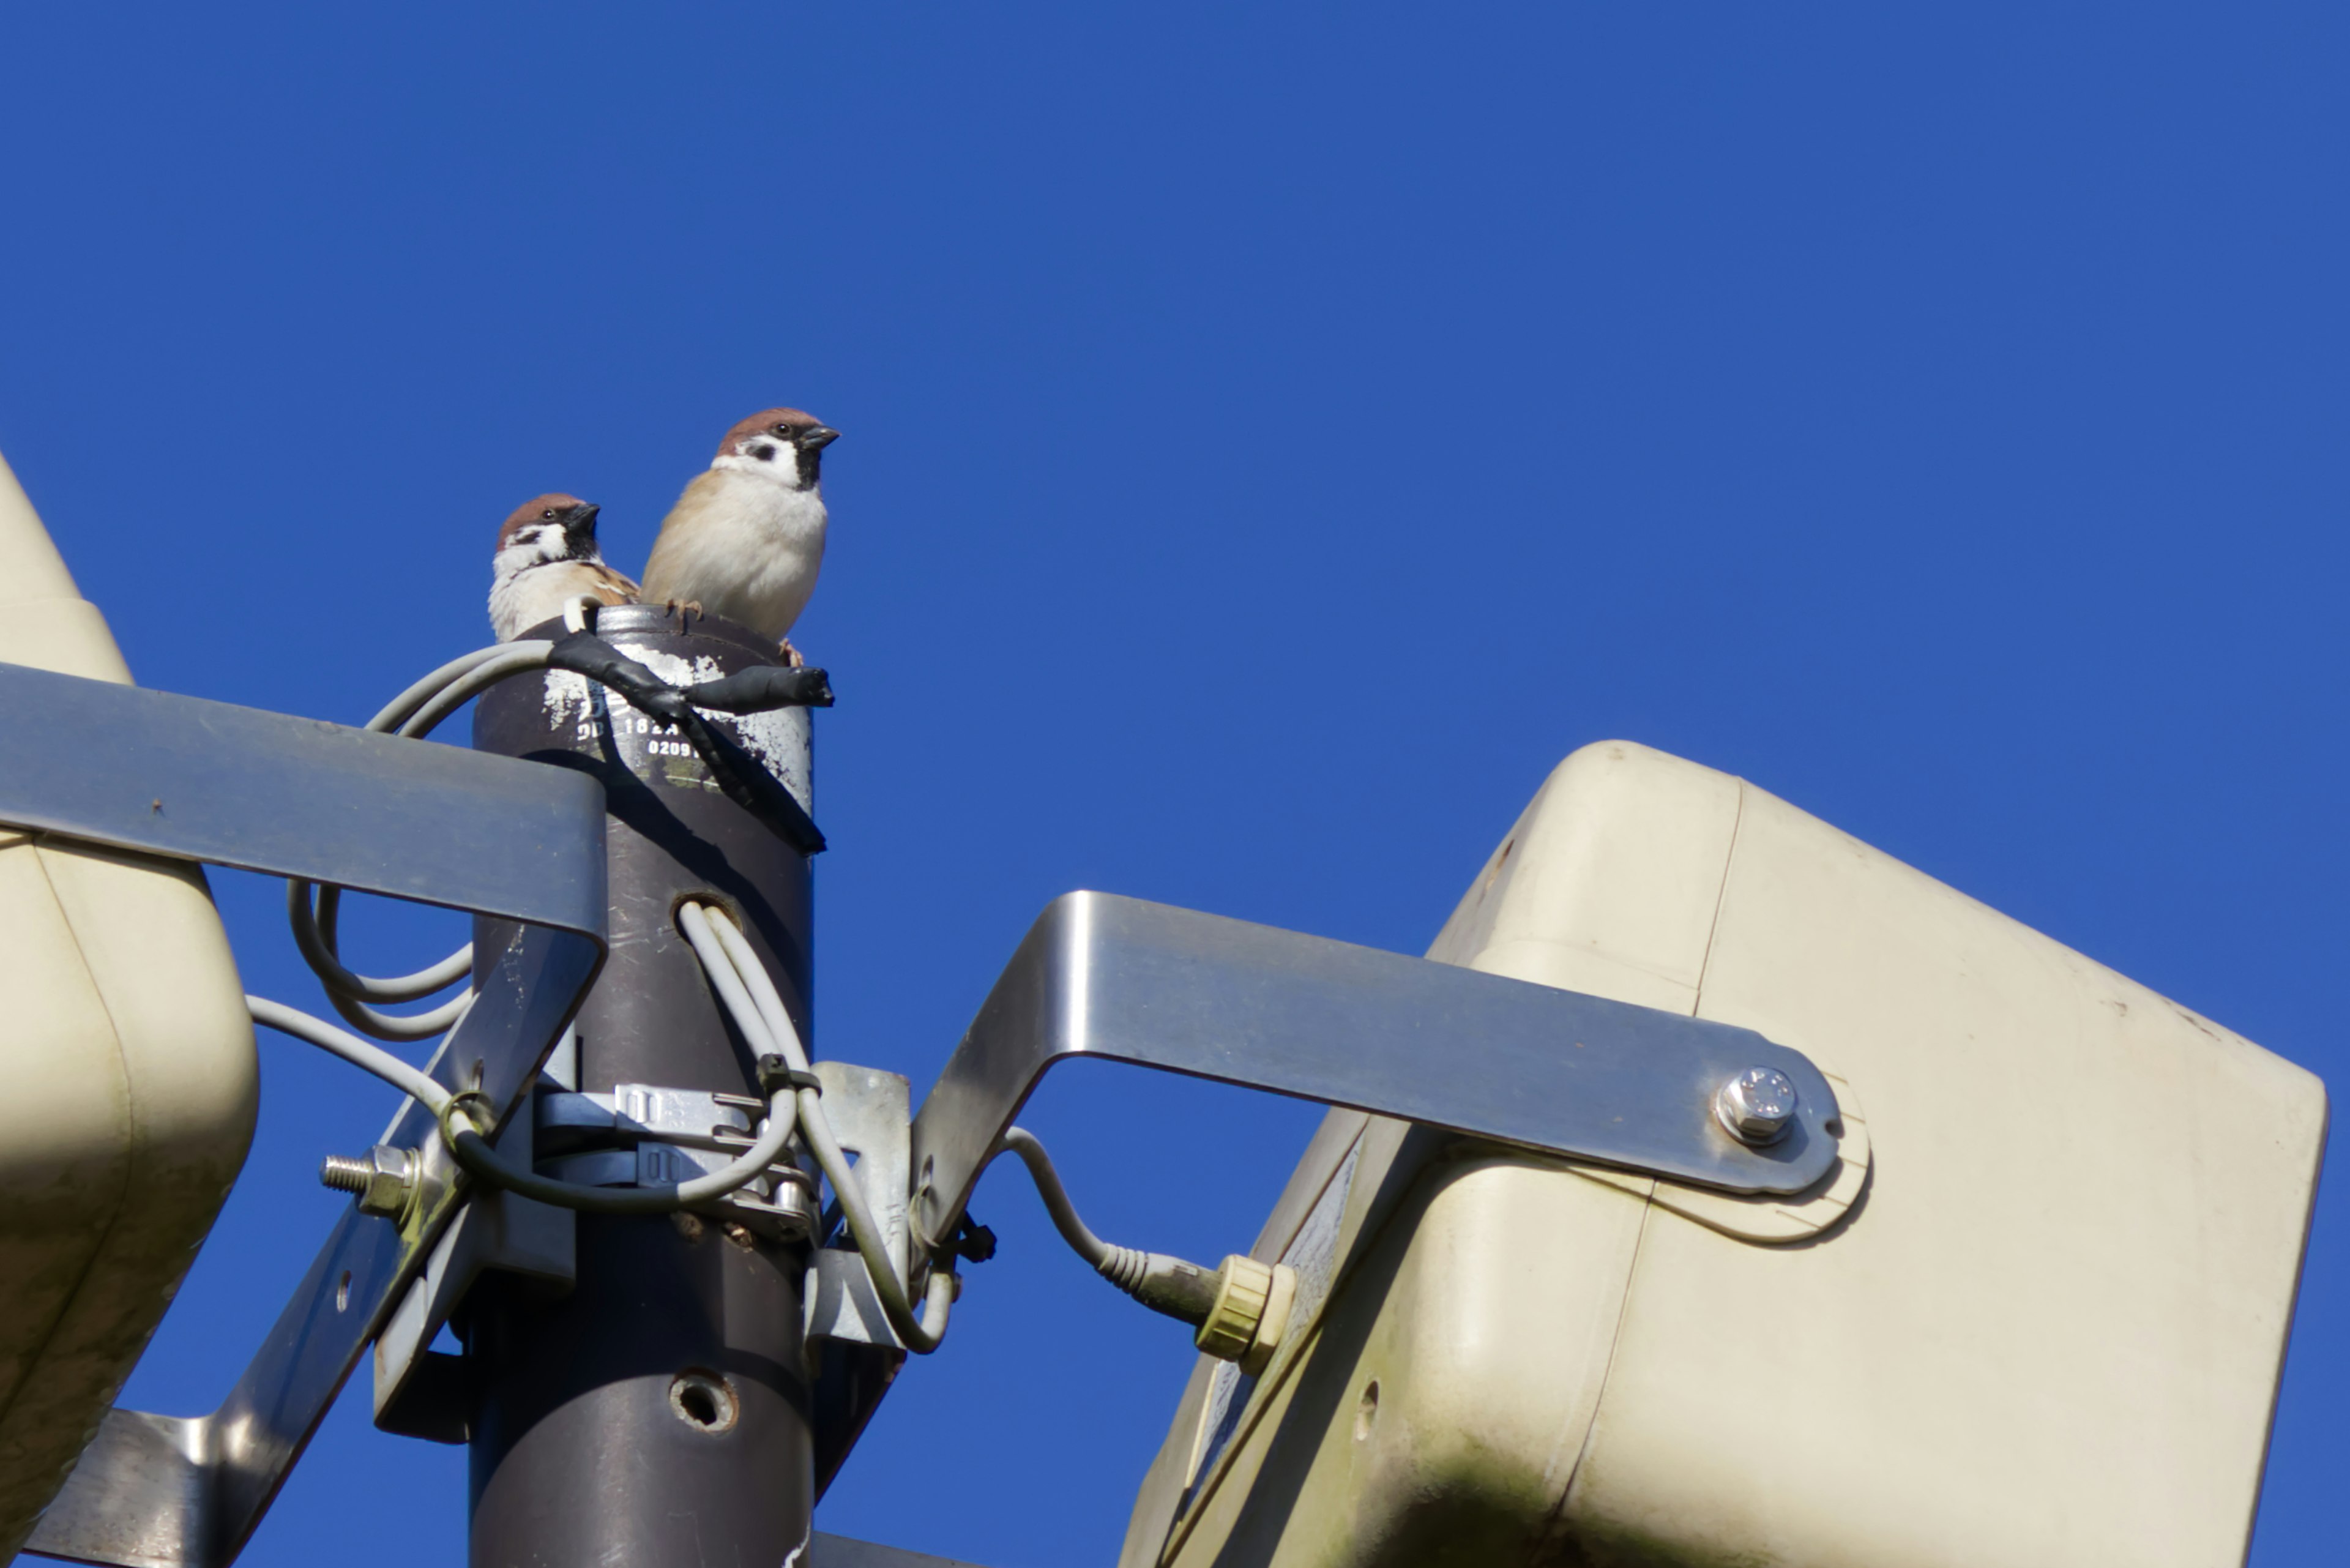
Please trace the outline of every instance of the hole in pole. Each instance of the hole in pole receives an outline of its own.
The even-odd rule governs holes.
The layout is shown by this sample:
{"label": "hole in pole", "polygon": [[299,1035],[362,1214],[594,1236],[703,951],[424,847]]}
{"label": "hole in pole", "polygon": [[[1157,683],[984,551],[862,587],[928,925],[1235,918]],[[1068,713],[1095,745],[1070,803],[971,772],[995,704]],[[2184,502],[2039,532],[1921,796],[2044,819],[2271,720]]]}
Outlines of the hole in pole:
{"label": "hole in pole", "polygon": [[679,1419],[697,1430],[713,1434],[726,1432],[736,1423],[740,1406],[730,1383],[717,1373],[691,1367],[678,1374],[670,1387],[670,1406]]}

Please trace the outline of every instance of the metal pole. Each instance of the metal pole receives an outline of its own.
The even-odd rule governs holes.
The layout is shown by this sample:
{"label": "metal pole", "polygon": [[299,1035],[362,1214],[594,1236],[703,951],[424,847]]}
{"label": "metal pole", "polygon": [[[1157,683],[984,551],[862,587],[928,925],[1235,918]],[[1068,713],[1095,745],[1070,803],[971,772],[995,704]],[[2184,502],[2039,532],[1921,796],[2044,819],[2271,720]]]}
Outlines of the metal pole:
{"label": "metal pole", "polygon": [[[473,1568],[566,1568],[594,1563],[693,1568],[711,1563],[785,1564],[806,1542],[813,1505],[808,1379],[802,1355],[802,1291],[808,1249],[716,1216],[620,1217],[578,1216],[576,1286],[551,1301],[512,1276],[485,1275],[462,1326],[476,1402],[470,1431]],[[804,1038],[809,1038],[811,889],[808,858],[721,793],[689,747],[578,676],[509,680],[479,701],[474,747],[584,769],[607,785],[611,958],[577,1018],[573,1089],[602,1093],[629,1082],[735,1094],[755,1093],[753,1050],[726,1023],[673,919],[681,897],[711,894],[733,912],[775,976]],[[775,649],[730,624],[626,606],[601,611],[597,632],[667,678],[702,678],[776,661]],[[724,727],[808,805],[807,712],[793,710],[726,722]],[[501,952],[503,930],[481,921],[476,952]]]}

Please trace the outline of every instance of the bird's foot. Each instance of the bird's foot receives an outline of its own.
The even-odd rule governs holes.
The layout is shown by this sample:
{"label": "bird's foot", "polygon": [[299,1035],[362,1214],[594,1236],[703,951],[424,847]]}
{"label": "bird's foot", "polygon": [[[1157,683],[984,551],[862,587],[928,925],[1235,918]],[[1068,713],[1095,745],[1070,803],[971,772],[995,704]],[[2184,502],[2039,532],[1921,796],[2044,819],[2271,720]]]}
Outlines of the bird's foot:
{"label": "bird's foot", "polygon": [[800,651],[792,644],[787,637],[779,640],[779,650],[784,658],[786,668],[797,669],[806,667],[806,659]]}
{"label": "bird's foot", "polygon": [[706,614],[698,601],[670,599],[665,604],[665,614],[683,618],[691,618]]}

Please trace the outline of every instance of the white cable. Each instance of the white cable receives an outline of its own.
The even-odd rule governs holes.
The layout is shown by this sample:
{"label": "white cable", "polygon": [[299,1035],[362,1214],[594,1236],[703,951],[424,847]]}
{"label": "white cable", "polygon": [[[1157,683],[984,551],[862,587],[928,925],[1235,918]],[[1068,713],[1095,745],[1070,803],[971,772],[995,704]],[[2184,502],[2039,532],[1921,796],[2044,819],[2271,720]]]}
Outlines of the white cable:
{"label": "white cable", "polygon": [[[932,1270],[919,1318],[861,1185],[832,1131],[817,1090],[799,1090],[798,1128],[835,1192],[849,1232],[892,1329],[908,1350],[926,1354],[936,1349],[944,1336],[956,1287],[954,1275],[943,1267]],[[765,969],[725,910],[689,900],[679,906],[678,921],[738,1028],[754,1045],[784,1057],[797,1072],[809,1072],[806,1053]]]}
{"label": "white cable", "polygon": [[298,948],[315,972],[333,989],[355,1000],[394,1002],[416,1001],[445,989],[471,972],[472,958],[470,944],[430,967],[404,976],[381,978],[359,975],[343,966],[330,946],[338,922],[340,888],[328,884],[315,888],[316,909],[310,909],[307,898],[314,885],[289,880],[289,918]]}
{"label": "white cable", "polygon": [[254,1022],[320,1047],[387,1081],[438,1116],[451,1100],[450,1092],[409,1063],[325,1021],[268,999],[248,994],[244,1000]]}
{"label": "white cable", "polygon": [[[746,983],[752,999],[772,1038],[792,1068],[802,1072],[812,1071],[810,1058],[767,971],[730,914],[717,908],[706,924],[742,980]],[[680,908],[681,923],[702,914],[702,907],[689,903]]]}
{"label": "white cable", "polygon": [[541,640],[506,646],[496,657],[486,659],[457,677],[417,709],[394,732],[421,739],[458,707],[489,687],[515,675],[545,668],[553,644]]}
{"label": "white cable", "polygon": [[[454,1026],[471,1004],[472,990],[424,1012],[402,1015],[381,1012],[367,1003],[419,1001],[469,976],[473,963],[470,942],[438,962],[408,975],[389,978],[361,975],[340,962],[334,936],[339,888],[319,888],[314,911],[311,883],[289,879],[289,917],[297,947],[321,981],[336,1011],[353,1025],[381,1039],[410,1041],[433,1037]],[[545,666],[554,644],[546,639],[492,645],[452,660],[408,688],[369,721],[367,729],[421,738],[464,702],[499,681]]]}
{"label": "white cable", "polygon": [[[643,1214],[669,1212],[723,1197],[762,1177],[783,1158],[796,1127],[792,1097],[775,1096],[749,1150],[722,1169],[680,1183],[647,1188],[605,1188],[559,1181],[511,1164],[497,1154],[473,1119],[470,1106],[485,1099],[475,1091],[453,1095],[408,1063],[320,1019],[262,997],[246,998],[255,1021],[328,1050],[398,1086],[433,1111],[454,1161],[480,1182],[557,1206],[591,1212]],[[425,1013],[405,1016],[380,1012],[364,1001],[416,1001],[471,972],[471,943],[426,969],[390,979],[360,975],[341,963],[333,940],[340,888],[313,885],[289,878],[289,916],[297,945],[345,1018],[382,1038],[420,1039],[442,1033],[461,1020],[476,997],[472,990]],[[480,649],[446,664],[411,686],[370,721],[367,728],[421,739],[465,701],[504,679],[546,666],[553,642],[536,639]],[[756,998],[696,905],[687,904],[680,919],[701,929],[694,947],[739,1028],[805,1072],[806,1054],[763,968],[728,920],[723,927],[741,948],[758,994]],[[839,1189],[869,1270],[879,1257],[877,1286],[906,1325],[900,1334],[916,1349],[934,1349],[954,1287],[951,1275],[934,1276],[922,1324],[916,1324],[884,1249],[865,1247],[880,1236],[827,1124],[823,1126],[818,1158]],[[567,628],[584,631],[593,601],[580,595],[564,607]],[[803,1090],[798,1109],[824,1121],[820,1099]],[[778,1023],[780,1038],[766,1025],[769,1015]]]}
{"label": "white cable", "polygon": [[709,1202],[736,1191],[764,1175],[784,1157],[795,1128],[787,1097],[772,1099],[755,1141],[743,1156],[719,1170],[679,1183],[631,1188],[598,1187],[556,1180],[509,1163],[496,1153],[470,1116],[467,1103],[480,1096],[452,1096],[439,1116],[443,1137],[458,1165],[484,1184],[514,1191],[523,1197],[576,1210],[616,1214],[662,1214]]}
{"label": "white cable", "polygon": [[448,662],[413,683],[368,722],[364,728],[382,732],[393,732],[426,700],[480,664],[515,649],[531,645],[525,643],[500,643],[479,649]]}
{"label": "white cable", "polygon": [[434,1113],[458,1165],[484,1183],[561,1207],[607,1213],[663,1213],[723,1197],[763,1175],[784,1156],[794,1129],[788,1099],[772,1105],[754,1144],[743,1156],[721,1169],[681,1183],[629,1189],[595,1187],[551,1179],[510,1163],[495,1152],[471,1116],[467,1104],[484,1098],[474,1091],[454,1095],[411,1064],[323,1020],[266,998],[247,995],[245,1002],[255,1022],[322,1048],[391,1084]]}

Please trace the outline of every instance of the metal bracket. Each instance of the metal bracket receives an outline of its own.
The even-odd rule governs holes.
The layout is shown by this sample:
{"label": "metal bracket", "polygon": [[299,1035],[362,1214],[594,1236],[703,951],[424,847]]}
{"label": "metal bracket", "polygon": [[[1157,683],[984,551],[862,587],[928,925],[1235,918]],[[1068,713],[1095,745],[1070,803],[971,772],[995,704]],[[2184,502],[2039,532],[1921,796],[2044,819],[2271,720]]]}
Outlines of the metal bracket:
{"label": "metal bracket", "polygon": [[380,1429],[450,1444],[467,1440],[464,1413],[440,1396],[452,1392],[436,1372],[454,1372],[438,1364],[457,1359],[431,1350],[432,1343],[483,1273],[494,1270],[515,1273],[556,1292],[568,1287],[576,1279],[576,1223],[570,1212],[505,1192],[477,1192],[461,1210],[376,1339],[373,1355],[373,1417]]}
{"label": "metal bracket", "polygon": [[[856,1174],[874,1215],[885,1232],[887,1249],[901,1280],[907,1278],[911,1249],[905,1197],[910,1147],[909,1082],[901,1075],[836,1062],[819,1062],[813,1068],[825,1085],[823,1102],[835,1136],[844,1150],[858,1156]],[[806,1337],[813,1351],[829,1340],[880,1347],[904,1356],[903,1348],[889,1325],[861,1259],[852,1248],[819,1247],[812,1256],[805,1292]]]}
{"label": "metal bracket", "polygon": [[[851,1250],[822,1246],[813,1253],[804,1289],[806,1353],[811,1373],[815,1486],[821,1497],[907,1357],[890,1329],[859,1256]],[[823,1103],[837,1140],[858,1158],[856,1176],[884,1233],[892,1262],[905,1278],[912,1255],[906,1202],[910,1160],[909,1080],[899,1075],[837,1062],[818,1062],[813,1067],[824,1085]]]}
{"label": "metal bracket", "polygon": [[[577,1009],[605,958],[604,791],[593,780],[566,770],[238,706],[0,664],[0,824],[164,857],[303,878],[521,922],[510,945],[487,964],[476,1001],[426,1068],[438,1083],[482,1090],[503,1121]],[[466,1193],[448,1179],[404,1226],[347,1210],[244,1374],[215,1413],[190,1419],[112,1410],[26,1544],[37,1553],[133,1568],[224,1568],[241,1549],[393,1302],[429,1260]],[[409,1101],[384,1142],[432,1147],[433,1118]]]}
{"label": "metal bracket", "polygon": [[[502,1191],[476,1191],[462,1208],[376,1338],[372,1358],[374,1420],[380,1430],[452,1444],[470,1438],[471,1405],[462,1358],[432,1350],[432,1342],[484,1272],[495,1269],[522,1276],[550,1291],[567,1291],[576,1280],[576,1221],[571,1212]],[[532,1164],[536,1116],[517,1114],[495,1142],[502,1156],[527,1167]]]}
{"label": "metal bracket", "polygon": [[[1804,1055],[1747,1030],[1272,928],[1112,895],[1077,891],[1054,901],[1032,927],[925,1100],[912,1128],[916,1229],[926,1242],[950,1235],[1000,1137],[1046,1069],[1066,1057],[1093,1056],[1197,1075],[1451,1129],[1471,1136],[1734,1192],[1794,1194],[1835,1168],[1835,1097],[1825,1078]],[[1798,1108],[1778,1141],[1757,1147],[1734,1138],[1713,1116],[1714,1095],[1732,1076],[1754,1065],[1779,1071],[1795,1085]]]}

